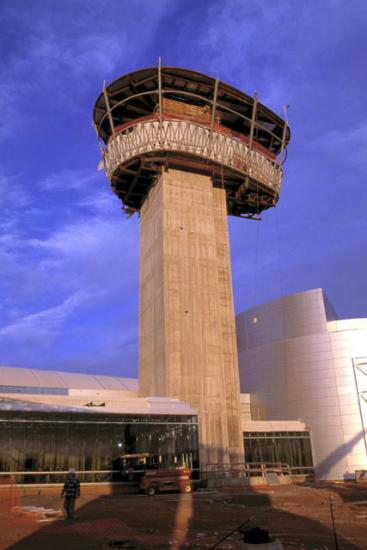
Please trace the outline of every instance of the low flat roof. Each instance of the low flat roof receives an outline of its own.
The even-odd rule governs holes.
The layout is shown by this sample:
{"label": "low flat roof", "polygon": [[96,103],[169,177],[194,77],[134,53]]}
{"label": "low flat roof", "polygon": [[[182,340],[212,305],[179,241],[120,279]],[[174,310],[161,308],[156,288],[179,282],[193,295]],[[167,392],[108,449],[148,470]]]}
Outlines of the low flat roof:
{"label": "low flat roof", "polygon": [[4,366],[0,366],[0,386],[8,386],[23,387],[76,389],[111,390],[127,391],[136,392],[138,389],[138,380],[133,378],[127,378],[111,376],[55,371],[50,370],[32,369]]}
{"label": "low flat roof", "polygon": [[46,395],[40,399],[39,396],[7,396],[0,393],[0,413],[13,412],[20,412],[29,413],[33,412],[50,413],[81,413],[89,416],[94,415],[99,417],[107,415],[142,415],[147,416],[162,415],[197,416],[197,410],[193,408],[186,402],[177,400],[178,399],[152,397],[148,398],[139,398],[127,397],[112,401],[107,401],[101,404],[101,400],[94,403],[85,403],[86,400],[78,400],[65,396],[55,400]]}
{"label": "low flat roof", "polygon": [[250,420],[246,420],[241,422],[241,427],[244,432],[290,432],[309,431],[309,427],[301,420],[262,420],[256,421]]}
{"label": "low flat roof", "polygon": [[[108,95],[114,124],[119,125],[149,114],[155,110],[159,101],[160,93],[165,97],[176,99],[191,104],[213,104],[216,97],[216,111],[225,126],[237,128],[247,135],[249,130],[254,102],[254,98],[222,81],[200,72],[180,67],[164,66],[160,68],[150,67],[134,71],[123,75],[110,83],[104,91],[98,97],[94,108],[93,119],[100,137],[107,142],[112,132],[108,115],[108,106],[105,99]],[[258,102],[256,123],[257,133],[255,139],[267,147],[272,147],[276,154],[280,150],[283,129],[285,125],[285,121],[262,103]],[[286,144],[290,139],[290,131],[287,127]],[[270,140],[270,132],[275,136],[275,142]],[[161,88],[158,86],[161,79]]]}

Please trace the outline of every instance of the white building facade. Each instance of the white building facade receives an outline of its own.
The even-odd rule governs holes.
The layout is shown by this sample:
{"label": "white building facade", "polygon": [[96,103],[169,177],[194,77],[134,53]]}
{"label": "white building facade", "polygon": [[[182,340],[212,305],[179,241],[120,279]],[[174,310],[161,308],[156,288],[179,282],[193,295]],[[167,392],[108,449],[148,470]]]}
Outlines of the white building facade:
{"label": "white building facade", "polygon": [[311,433],[315,474],[317,479],[353,479],[357,470],[367,469],[367,442],[366,437],[367,415],[367,319],[340,320],[320,288],[282,298],[253,308],[237,316],[237,331],[241,392],[251,393],[251,402],[264,409],[268,420],[300,420],[306,424]]}

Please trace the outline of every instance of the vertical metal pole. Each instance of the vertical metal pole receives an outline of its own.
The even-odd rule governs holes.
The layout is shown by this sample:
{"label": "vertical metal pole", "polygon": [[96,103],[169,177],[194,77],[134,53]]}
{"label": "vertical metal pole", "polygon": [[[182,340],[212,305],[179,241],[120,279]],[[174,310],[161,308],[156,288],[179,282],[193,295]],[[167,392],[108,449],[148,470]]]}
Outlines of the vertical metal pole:
{"label": "vertical metal pole", "polygon": [[[249,153],[250,165],[252,162],[251,155],[254,135],[256,120],[258,100],[258,96],[256,90],[254,93],[253,106],[253,110],[252,112],[251,123],[249,141]],[[259,215],[259,188],[258,181],[256,181],[256,212],[257,218]],[[247,174],[246,179],[246,186],[249,187],[249,177]]]}
{"label": "vertical metal pole", "polygon": [[214,89],[214,93],[212,109],[211,123],[210,130],[211,128],[211,133],[213,133],[214,125],[215,121],[215,117],[217,102],[218,89],[219,85],[219,81],[218,76],[215,81]]}
{"label": "vertical metal pole", "polygon": [[105,100],[107,111],[108,116],[112,135],[115,135],[115,130],[111,112],[108,96],[105,86],[105,81],[103,84],[103,93]]}
{"label": "vertical metal pole", "polygon": [[258,101],[258,97],[257,92],[254,92],[253,110],[252,113],[251,124],[249,140],[249,148],[251,152],[253,142],[254,132],[256,122],[256,118]]}
{"label": "vertical metal pole", "polygon": [[282,165],[283,161],[283,155],[285,147],[286,137],[287,133],[288,123],[287,113],[288,105],[284,105],[283,109],[284,109],[285,124],[283,130],[281,145],[280,155],[279,160],[280,165]]}
{"label": "vertical metal pole", "polygon": [[159,113],[159,141],[160,145],[162,142],[162,138],[163,118],[163,114],[162,93],[162,84],[161,63],[161,57],[159,57],[158,60],[158,91]]}
{"label": "vertical metal pole", "polygon": [[210,153],[212,148],[213,137],[213,133],[215,120],[215,116],[217,100],[218,87],[219,83],[219,79],[217,78],[216,77],[214,88],[213,100],[212,111],[211,119],[210,132],[208,140],[208,153]]}
{"label": "vertical metal pole", "polygon": [[333,532],[334,544],[335,550],[339,550],[335,525],[335,520],[334,516],[332,500],[333,500],[332,497],[329,498],[330,512],[332,523],[332,528]]}

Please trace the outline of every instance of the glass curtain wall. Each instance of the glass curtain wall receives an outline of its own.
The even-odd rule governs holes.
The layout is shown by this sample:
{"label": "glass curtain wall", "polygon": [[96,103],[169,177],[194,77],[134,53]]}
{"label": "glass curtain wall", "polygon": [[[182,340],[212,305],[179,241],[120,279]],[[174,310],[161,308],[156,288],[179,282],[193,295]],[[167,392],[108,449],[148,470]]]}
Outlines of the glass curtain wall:
{"label": "glass curtain wall", "polygon": [[[80,478],[89,481],[107,480],[111,479],[120,480],[119,470],[139,467],[184,466],[198,469],[198,444],[197,421],[196,416],[160,415],[112,415],[88,414],[16,412],[3,413],[0,422],[0,472],[30,472],[24,476],[23,482],[59,481],[53,472],[66,471],[71,467],[80,472],[95,472]],[[31,472],[50,472],[50,477],[44,474],[31,476]]]}
{"label": "glass curtain wall", "polygon": [[263,465],[274,466],[278,465],[286,470],[287,468],[293,473],[307,473],[313,466],[310,436],[309,432],[244,432],[245,461],[249,468],[256,469]]}

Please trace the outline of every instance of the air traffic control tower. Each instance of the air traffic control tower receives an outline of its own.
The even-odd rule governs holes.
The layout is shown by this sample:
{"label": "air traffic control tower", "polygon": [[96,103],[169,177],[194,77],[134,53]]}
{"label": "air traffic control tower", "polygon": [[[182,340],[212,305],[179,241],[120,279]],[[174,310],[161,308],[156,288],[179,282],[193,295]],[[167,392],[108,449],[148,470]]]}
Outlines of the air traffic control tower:
{"label": "air traffic control tower", "polygon": [[243,440],[240,424],[240,394],[227,221],[227,215],[257,219],[262,211],[276,205],[279,197],[282,175],[282,162],[290,134],[286,122],[258,101],[257,96],[251,97],[219,80],[197,72],[180,68],[159,66],[140,70],[125,75],[108,85],[97,99],[94,110],[94,123],[101,145],[104,169],[115,193],[122,201],[124,211],[129,215],[138,212],[140,216],[140,271],[139,384],[141,396],[165,396],[187,401],[199,411],[200,468],[204,470],[221,468],[235,469],[244,461]]}

